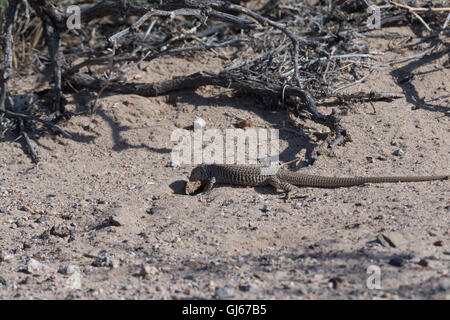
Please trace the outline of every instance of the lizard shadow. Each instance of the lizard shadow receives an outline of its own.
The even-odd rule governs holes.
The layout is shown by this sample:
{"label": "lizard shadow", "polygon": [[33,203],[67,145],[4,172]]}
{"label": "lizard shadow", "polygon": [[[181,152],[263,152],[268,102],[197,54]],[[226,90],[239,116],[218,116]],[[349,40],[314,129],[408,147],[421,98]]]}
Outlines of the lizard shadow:
{"label": "lizard shadow", "polygon": [[169,185],[169,186],[175,194],[182,195],[186,195],[185,191],[186,181],[188,180],[177,180],[173,182]]}

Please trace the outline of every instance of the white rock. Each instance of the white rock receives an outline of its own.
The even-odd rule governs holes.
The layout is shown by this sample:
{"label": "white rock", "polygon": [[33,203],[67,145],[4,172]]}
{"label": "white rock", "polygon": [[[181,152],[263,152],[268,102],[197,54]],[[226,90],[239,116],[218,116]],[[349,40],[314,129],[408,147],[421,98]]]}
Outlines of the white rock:
{"label": "white rock", "polygon": [[67,286],[71,289],[73,290],[77,290],[81,289],[82,285],[81,278],[81,274],[77,269],[66,281]]}
{"label": "white rock", "polygon": [[6,252],[0,252],[0,262],[10,262],[14,257],[14,255]]}
{"label": "white rock", "polygon": [[206,126],[206,121],[204,119],[200,118],[196,118],[193,123],[194,127],[194,131],[196,129],[201,129]]}
{"label": "white rock", "polygon": [[41,272],[45,270],[46,266],[40,262],[32,258],[30,258],[27,263],[27,271],[33,274],[33,273],[37,273]]}
{"label": "white rock", "polygon": [[77,272],[79,272],[79,268],[77,266],[73,265],[62,266],[58,271],[59,273],[67,275],[71,275]]}
{"label": "white rock", "polygon": [[152,275],[156,275],[159,271],[156,267],[148,265],[142,265],[141,270],[141,275],[145,277]]}
{"label": "white rock", "polygon": [[296,202],[295,201],[294,206],[295,209],[299,209],[303,207],[303,202]]}

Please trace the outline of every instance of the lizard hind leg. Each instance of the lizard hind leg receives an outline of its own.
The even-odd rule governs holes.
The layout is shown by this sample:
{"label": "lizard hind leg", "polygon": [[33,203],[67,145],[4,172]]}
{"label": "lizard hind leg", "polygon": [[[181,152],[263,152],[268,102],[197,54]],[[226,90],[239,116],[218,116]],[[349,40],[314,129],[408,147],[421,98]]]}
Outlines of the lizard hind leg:
{"label": "lizard hind leg", "polygon": [[300,189],[294,185],[282,181],[278,178],[276,177],[272,177],[267,180],[268,184],[272,186],[276,189],[282,189],[285,193],[285,199],[288,200],[292,195],[297,193]]}

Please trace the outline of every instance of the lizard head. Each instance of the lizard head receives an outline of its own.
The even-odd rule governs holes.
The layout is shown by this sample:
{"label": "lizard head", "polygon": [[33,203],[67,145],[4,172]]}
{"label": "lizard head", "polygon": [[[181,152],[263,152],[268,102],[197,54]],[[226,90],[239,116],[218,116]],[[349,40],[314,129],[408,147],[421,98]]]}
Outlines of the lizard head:
{"label": "lizard head", "polygon": [[186,194],[191,195],[193,195],[201,191],[206,184],[209,178],[209,172],[206,165],[199,165],[192,170],[190,175],[189,180],[186,184],[185,190]]}
{"label": "lizard head", "polygon": [[189,181],[204,181],[209,179],[209,173],[206,166],[204,165],[199,165],[193,169],[190,176]]}

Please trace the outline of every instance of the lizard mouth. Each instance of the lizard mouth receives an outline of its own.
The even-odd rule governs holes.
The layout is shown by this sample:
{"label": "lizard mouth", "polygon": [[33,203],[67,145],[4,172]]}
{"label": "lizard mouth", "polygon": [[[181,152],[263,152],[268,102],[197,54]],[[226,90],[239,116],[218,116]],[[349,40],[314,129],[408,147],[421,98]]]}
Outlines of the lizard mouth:
{"label": "lizard mouth", "polygon": [[194,195],[200,193],[206,183],[200,180],[195,180],[197,181],[188,181],[186,182],[185,193],[188,195]]}

